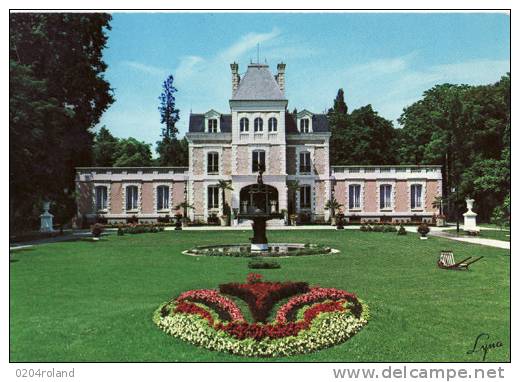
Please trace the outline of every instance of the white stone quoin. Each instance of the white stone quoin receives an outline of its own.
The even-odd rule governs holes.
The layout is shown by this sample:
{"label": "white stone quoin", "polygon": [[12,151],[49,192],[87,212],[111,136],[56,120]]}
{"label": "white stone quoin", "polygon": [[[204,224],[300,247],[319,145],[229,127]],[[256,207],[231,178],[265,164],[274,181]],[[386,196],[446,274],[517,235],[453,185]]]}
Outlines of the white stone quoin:
{"label": "white stone quoin", "polygon": [[473,211],[472,210],[474,201],[475,200],[467,198],[466,201],[468,211],[467,212],[463,214],[464,218],[464,230],[467,231],[478,232],[479,228],[477,227],[476,220],[477,214]]}
{"label": "white stone quoin", "polygon": [[53,232],[53,215],[49,212],[50,206],[50,202],[44,202],[43,205],[44,212],[40,215],[41,224],[40,228],[40,232]]}

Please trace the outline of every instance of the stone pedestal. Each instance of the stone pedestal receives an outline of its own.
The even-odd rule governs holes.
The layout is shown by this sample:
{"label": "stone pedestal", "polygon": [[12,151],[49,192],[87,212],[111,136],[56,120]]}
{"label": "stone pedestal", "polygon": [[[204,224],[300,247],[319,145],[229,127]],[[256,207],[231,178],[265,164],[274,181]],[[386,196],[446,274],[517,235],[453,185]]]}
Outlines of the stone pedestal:
{"label": "stone pedestal", "polygon": [[477,228],[476,219],[477,215],[476,213],[472,211],[474,200],[472,199],[466,199],[467,207],[468,211],[467,212],[463,214],[464,218],[464,231],[473,232],[478,232],[480,231],[478,227]]}
{"label": "stone pedestal", "polygon": [[53,232],[53,215],[49,213],[50,203],[51,202],[44,202],[43,205],[44,212],[40,215],[41,226],[40,227],[40,232]]}

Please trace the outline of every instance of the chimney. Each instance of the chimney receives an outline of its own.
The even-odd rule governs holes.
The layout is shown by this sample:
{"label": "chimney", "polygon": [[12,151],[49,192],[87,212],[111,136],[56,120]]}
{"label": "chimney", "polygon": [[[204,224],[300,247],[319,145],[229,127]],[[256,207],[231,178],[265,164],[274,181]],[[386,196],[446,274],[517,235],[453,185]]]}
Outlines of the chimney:
{"label": "chimney", "polygon": [[285,70],[286,64],[282,63],[277,64],[277,74],[275,77],[279,87],[283,95],[285,95]]}
{"label": "chimney", "polygon": [[233,95],[236,91],[238,87],[240,81],[240,77],[238,73],[238,65],[235,61],[234,63],[230,64],[232,75],[232,93]]}

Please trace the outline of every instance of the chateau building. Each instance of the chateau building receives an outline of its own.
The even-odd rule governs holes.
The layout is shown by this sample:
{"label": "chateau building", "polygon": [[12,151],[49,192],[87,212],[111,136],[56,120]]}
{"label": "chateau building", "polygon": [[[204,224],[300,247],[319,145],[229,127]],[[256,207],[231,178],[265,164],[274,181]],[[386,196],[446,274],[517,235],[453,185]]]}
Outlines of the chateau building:
{"label": "chateau building", "polygon": [[[242,78],[239,74],[238,65],[234,62],[231,66],[231,84],[230,113],[222,113],[213,109],[201,114],[190,114],[187,137],[189,144],[189,167],[97,168],[77,168],[78,218],[91,222],[101,215],[112,223],[137,217],[142,222],[152,222],[163,216],[175,214],[180,203],[185,202],[192,207],[187,210],[191,221],[209,222],[223,216],[234,216],[248,207],[248,188],[255,183],[259,169],[264,168],[263,181],[271,188],[270,207],[272,211],[297,214],[300,221],[326,222],[331,212],[325,207],[328,200],[336,198],[347,219],[354,221],[391,221],[430,220],[439,211],[432,205],[435,198],[441,195],[442,177],[440,166],[331,166],[329,162],[329,144],[330,134],[326,115],[303,110],[295,114],[288,112],[285,91],[285,63],[277,64],[277,72],[274,76],[266,64],[250,64]],[[223,190],[218,187],[219,181],[227,181],[233,190]],[[233,218],[231,224],[249,224]],[[285,224],[282,219],[268,224]]]}

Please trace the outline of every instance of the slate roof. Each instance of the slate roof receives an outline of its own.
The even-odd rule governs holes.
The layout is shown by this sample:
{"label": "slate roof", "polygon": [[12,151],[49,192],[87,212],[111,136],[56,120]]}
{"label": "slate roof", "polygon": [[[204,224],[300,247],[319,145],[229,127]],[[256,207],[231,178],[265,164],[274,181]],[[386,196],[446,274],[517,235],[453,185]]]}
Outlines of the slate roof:
{"label": "slate roof", "polygon": [[[313,132],[319,133],[324,132],[329,132],[327,114],[314,114],[312,117],[312,126]],[[296,117],[294,114],[286,112],[286,119],[285,123],[286,127],[286,134],[299,134],[300,132],[298,129],[296,122]]]}
{"label": "slate roof", "polygon": [[[190,114],[189,127],[189,132],[204,132],[205,122],[205,114]],[[231,125],[232,123],[231,114],[221,114],[220,123],[220,131],[224,133],[231,133]]]}
{"label": "slate roof", "polygon": [[[313,132],[329,132],[327,116],[326,114],[314,114],[312,118],[313,120],[312,127],[313,125]],[[191,114],[189,121],[189,132],[204,132],[204,128],[205,114]],[[296,117],[293,113],[286,112],[285,120],[286,133],[291,134],[300,134],[296,124]],[[226,133],[231,133],[231,114],[222,114],[220,122],[221,132]]]}
{"label": "slate roof", "polygon": [[240,80],[239,86],[232,96],[232,100],[286,100],[280,89],[273,75],[270,71],[268,65],[262,64],[250,64],[244,76]]}

